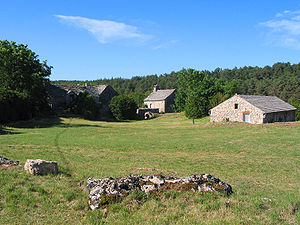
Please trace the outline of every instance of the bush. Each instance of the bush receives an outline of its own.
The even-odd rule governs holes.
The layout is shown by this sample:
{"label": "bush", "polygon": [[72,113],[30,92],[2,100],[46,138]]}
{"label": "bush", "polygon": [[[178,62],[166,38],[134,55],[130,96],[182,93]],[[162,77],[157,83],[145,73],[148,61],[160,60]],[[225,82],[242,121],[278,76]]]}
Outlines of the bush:
{"label": "bush", "polygon": [[86,92],[82,92],[73,100],[69,106],[71,112],[78,115],[83,117],[85,119],[93,120],[101,118],[100,117],[100,113],[101,103],[97,103],[90,94]]}
{"label": "bush", "polygon": [[137,105],[134,100],[134,99],[125,95],[120,95],[112,98],[110,105],[110,109],[114,117],[118,120],[134,119],[136,115]]}
{"label": "bush", "polygon": [[300,120],[300,100],[295,99],[297,98],[292,97],[288,100],[289,104],[290,104],[294,106],[296,108],[297,108],[295,115],[295,120],[298,121]]}

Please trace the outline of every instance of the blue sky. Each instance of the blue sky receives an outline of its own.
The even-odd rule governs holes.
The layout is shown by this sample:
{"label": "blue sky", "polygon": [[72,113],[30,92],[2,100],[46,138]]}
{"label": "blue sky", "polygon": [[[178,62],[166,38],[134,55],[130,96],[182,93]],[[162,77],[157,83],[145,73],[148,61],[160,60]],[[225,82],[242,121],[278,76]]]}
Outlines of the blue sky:
{"label": "blue sky", "polygon": [[300,2],[288,0],[283,1],[265,0],[170,0],[107,0],[87,1],[63,0],[57,1],[11,0],[1,2],[0,9],[0,39],[14,41],[25,44],[39,55],[41,60],[47,60],[49,65],[53,66],[51,80],[89,80],[116,77],[129,78],[133,76],[140,76],[167,73],[185,68],[194,68],[198,70],[213,70],[218,67],[225,68],[272,65],[277,62],[300,63]]}

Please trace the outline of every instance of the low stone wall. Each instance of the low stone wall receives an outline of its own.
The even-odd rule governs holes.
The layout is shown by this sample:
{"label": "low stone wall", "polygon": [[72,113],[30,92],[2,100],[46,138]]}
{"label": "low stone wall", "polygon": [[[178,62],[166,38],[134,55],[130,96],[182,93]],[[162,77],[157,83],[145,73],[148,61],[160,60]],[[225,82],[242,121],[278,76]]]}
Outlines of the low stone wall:
{"label": "low stone wall", "polygon": [[89,206],[91,210],[97,209],[114,202],[122,200],[125,197],[132,191],[141,191],[147,193],[156,193],[162,191],[174,190],[179,191],[217,192],[225,192],[228,196],[233,193],[232,188],[230,185],[211,175],[207,174],[199,174],[186,177],[178,177],[158,175],[151,175],[147,176],[137,175],[132,175],[123,177],[98,179],[89,178],[85,190],[89,192],[88,198],[89,202]]}
{"label": "low stone wall", "polygon": [[137,119],[148,119],[150,118],[145,118],[145,116],[147,113],[151,113],[155,115],[155,114],[159,114],[159,109],[157,108],[141,108],[137,109]]}

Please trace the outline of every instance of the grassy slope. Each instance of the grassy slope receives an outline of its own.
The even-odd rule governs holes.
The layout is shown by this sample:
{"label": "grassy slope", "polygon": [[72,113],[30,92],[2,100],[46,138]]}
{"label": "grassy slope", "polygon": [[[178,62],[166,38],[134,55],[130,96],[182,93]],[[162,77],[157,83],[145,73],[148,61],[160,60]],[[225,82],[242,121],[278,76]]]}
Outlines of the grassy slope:
{"label": "grassy slope", "polygon": [[[256,125],[240,124],[210,124],[207,118],[196,120],[195,126],[181,114],[169,114],[153,120],[129,122],[94,122],[73,118],[61,118],[61,122],[53,119],[14,124],[14,127],[24,128],[8,128],[13,134],[0,135],[0,155],[16,160],[20,160],[22,165],[28,159],[39,158],[58,161],[62,173],[57,176],[47,176],[37,177],[28,175],[20,168],[0,168],[0,223],[77,223],[147,223],[151,224],[164,223],[229,223],[259,223],[263,224],[276,223],[300,223],[300,209],[293,213],[296,204],[300,205],[300,123]],[[98,178],[127,175],[133,173],[143,174],[156,173],[184,176],[201,173],[209,173],[232,185],[235,192],[230,198],[217,194],[181,193],[166,193],[159,197],[144,198],[145,196],[134,193],[123,202],[112,205],[106,214],[100,211],[91,212],[87,208],[86,193],[82,193],[77,186],[78,181],[92,177]],[[266,197],[273,200],[271,202],[261,200]],[[25,128],[38,126],[42,128]],[[153,172],[149,168],[158,169]]]}

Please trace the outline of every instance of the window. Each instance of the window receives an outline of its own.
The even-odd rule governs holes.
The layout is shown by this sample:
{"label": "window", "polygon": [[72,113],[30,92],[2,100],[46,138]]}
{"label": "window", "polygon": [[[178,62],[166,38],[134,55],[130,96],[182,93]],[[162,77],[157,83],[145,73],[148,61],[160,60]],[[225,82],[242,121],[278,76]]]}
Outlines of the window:
{"label": "window", "polygon": [[152,108],[152,104],[150,104],[149,108]]}
{"label": "window", "polygon": [[234,104],[234,109],[238,109],[238,104]]}

